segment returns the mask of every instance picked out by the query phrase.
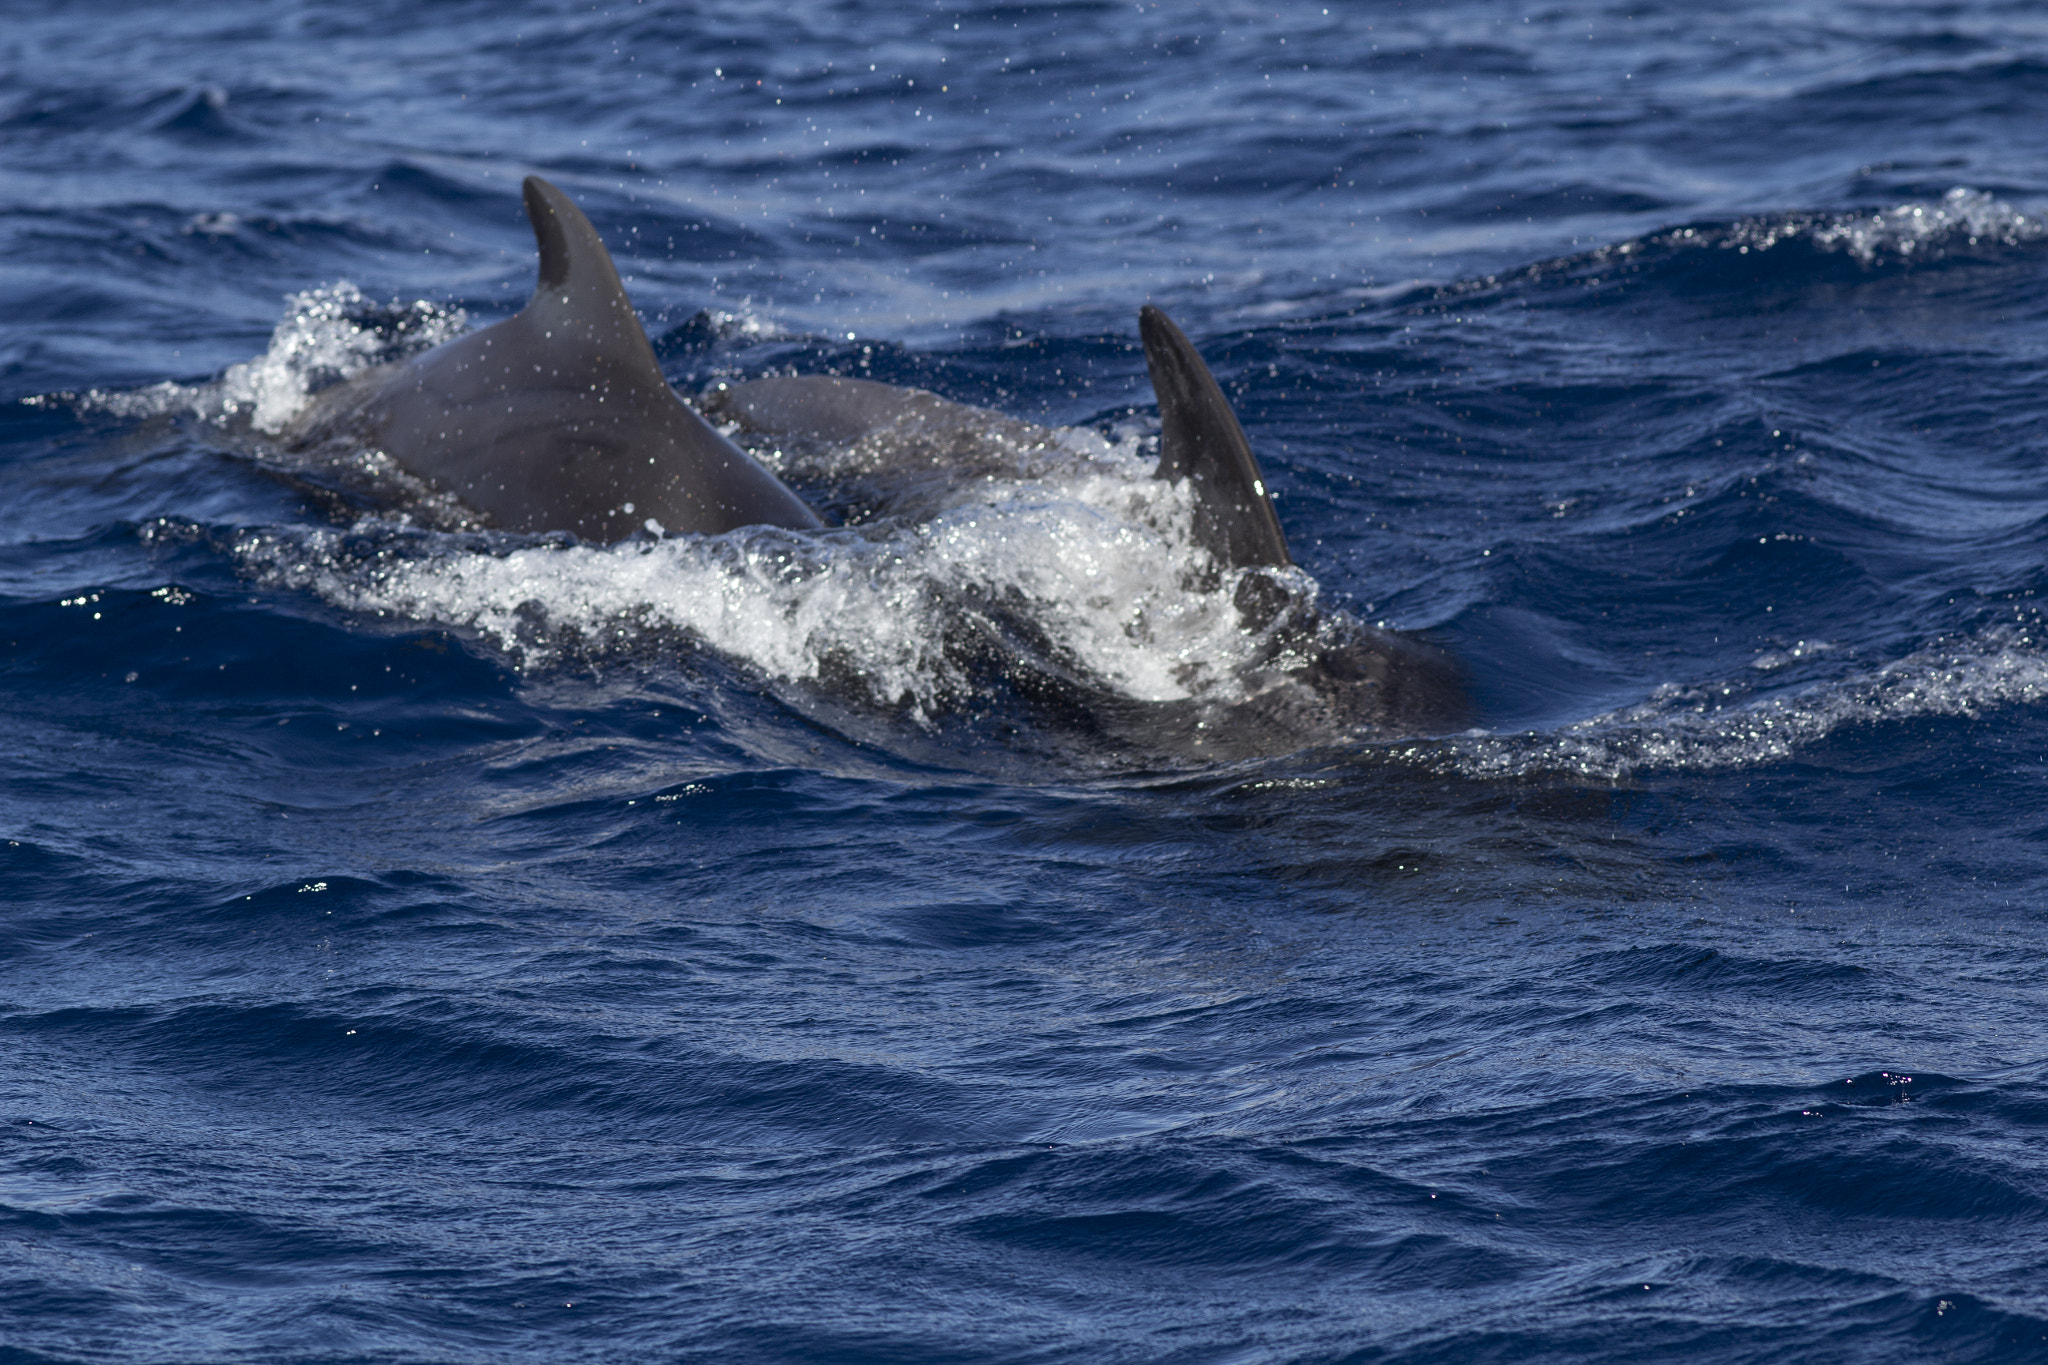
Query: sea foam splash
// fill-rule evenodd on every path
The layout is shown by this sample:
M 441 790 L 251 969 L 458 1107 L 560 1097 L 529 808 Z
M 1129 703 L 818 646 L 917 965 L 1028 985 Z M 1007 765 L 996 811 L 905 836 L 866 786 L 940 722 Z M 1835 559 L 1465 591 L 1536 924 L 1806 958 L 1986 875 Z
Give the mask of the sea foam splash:
M 1186 540 L 1186 489 L 1152 480 L 1143 459 L 1131 453 L 1120 478 L 1097 463 L 1070 479 L 989 487 L 978 502 L 921 522 L 800 534 L 769 527 L 605 546 L 440 533 L 367 523 L 350 530 L 299 527 L 258 531 L 237 540 L 233 552 L 258 580 L 310 592 L 345 610 L 396 620 L 439 623 L 473 631 L 529 669 L 598 656 L 628 656 L 671 647 L 679 634 L 780 682 L 857 682 L 867 699 L 926 722 L 975 689 L 971 668 L 954 648 L 963 619 L 1002 616 L 1024 623 L 1047 659 L 1134 701 L 1230 700 L 1238 668 L 1253 659 L 1260 641 L 1243 629 L 1233 595 L 1240 573 L 1191 588 L 1205 557 Z M 1283 587 L 1301 601 L 1314 597 L 1314 584 L 1300 571 L 1286 571 Z
M 1789 247 L 1848 257 L 1867 268 L 1909 266 L 1993 248 L 2009 248 L 2048 240 L 2048 219 L 2021 210 L 1987 192 L 1956 186 L 1934 201 L 1910 201 L 1885 208 L 1846 212 L 1796 212 L 1666 229 L 1500 274 L 1489 274 L 1422 288 L 1426 296 L 1459 298 L 1516 284 L 1567 281 L 1596 285 L 1617 275 L 1645 270 L 1663 262 L 1707 252 L 1754 256 Z M 1361 300 L 1406 299 L 1415 293 L 1413 283 L 1356 291 Z
M 287 306 L 261 356 L 230 366 L 218 379 L 196 384 L 166 382 L 131 391 L 92 390 L 81 396 L 81 407 L 119 417 L 140 418 L 186 413 L 226 425 L 245 424 L 262 437 L 284 432 L 320 391 L 378 366 L 407 358 L 462 334 L 468 327 L 467 312 L 423 300 L 377 304 L 346 280 L 287 296 Z
M 2048 635 L 2039 619 L 2029 616 L 1925 647 L 1882 667 L 1810 686 L 1794 693 L 1745 701 L 1737 684 L 1664 685 L 1640 703 L 1542 733 L 1458 736 L 1432 752 L 1409 751 L 1427 764 L 1482 778 L 1560 775 L 1616 784 L 1653 771 L 1717 771 L 1765 766 L 1789 760 L 1849 726 L 1935 717 L 1972 717 L 1999 707 L 2036 704 L 2048 699 Z
M 1781 218 L 1744 220 L 1730 229 L 1721 245 L 1744 250 L 1766 250 L 1780 242 L 1802 236 L 1822 250 L 1842 252 L 1867 265 L 1924 259 L 1957 247 L 2012 246 L 2048 238 L 2048 222 L 2024 213 L 1984 191 L 1955 186 L 1934 203 L 1910 202 L 1886 209 L 1839 215 L 1793 215 Z

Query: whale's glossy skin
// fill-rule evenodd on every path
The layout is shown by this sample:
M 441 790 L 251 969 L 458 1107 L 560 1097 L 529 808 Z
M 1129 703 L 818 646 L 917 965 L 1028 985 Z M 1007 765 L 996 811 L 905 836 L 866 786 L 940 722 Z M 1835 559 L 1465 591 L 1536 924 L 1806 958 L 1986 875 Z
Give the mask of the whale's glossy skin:
M 588 541 L 613 542 L 643 531 L 716 533 L 759 523 L 806 530 L 823 524 L 802 500 L 682 402 L 668 385 L 602 242 L 584 214 L 558 189 L 535 176 L 524 181 L 525 204 L 539 245 L 539 282 L 520 314 L 437 347 L 354 388 L 346 421 L 361 438 L 499 528 L 516 531 L 566 530 Z

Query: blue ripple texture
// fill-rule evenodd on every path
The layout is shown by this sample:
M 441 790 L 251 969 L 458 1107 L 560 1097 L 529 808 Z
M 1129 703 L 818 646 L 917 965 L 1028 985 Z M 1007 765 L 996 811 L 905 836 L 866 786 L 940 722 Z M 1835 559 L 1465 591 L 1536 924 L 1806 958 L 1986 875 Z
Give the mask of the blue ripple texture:
M 1060 1362 L 2048 1362 L 2048 18 L 2018 0 L 1446 3 L 443 4 L 87 0 L 9 9 L 0 56 L 0 1365 L 106 1362 Z M 1013 490 L 999 531 L 961 515 L 918 544 L 976 557 L 976 593 L 831 542 L 825 571 L 882 585 L 829 611 L 761 568 L 755 541 L 600 550 L 419 525 L 267 464 L 252 431 L 383 344 L 516 310 L 534 273 L 518 183 L 539 172 L 575 194 L 600 229 L 678 390 L 775 373 L 841 373 L 921 386 L 1145 457 L 1158 426 L 1134 324 L 1144 301 L 1168 308 L 1208 357 L 1262 458 L 1297 558 L 1328 612 L 1428 634 L 1465 666 L 1474 727 L 1409 741 L 1331 732 L 1216 762 L 1121 749 L 1100 723 L 1103 697 L 1181 678 L 1153 655 L 1083 686 L 1085 627 L 1120 607 L 1044 600 L 1002 575 L 1086 527 L 1063 494 Z

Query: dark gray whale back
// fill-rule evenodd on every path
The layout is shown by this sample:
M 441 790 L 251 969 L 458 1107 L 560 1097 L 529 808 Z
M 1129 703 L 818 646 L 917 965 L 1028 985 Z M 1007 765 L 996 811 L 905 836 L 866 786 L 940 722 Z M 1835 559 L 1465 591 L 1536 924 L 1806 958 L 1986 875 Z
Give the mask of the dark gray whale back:
M 442 345 L 404 365 L 362 407 L 366 435 L 397 462 L 452 495 L 502 529 L 526 532 L 567 530 L 588 541 L 613 542 L 644 530 L 713 534 L 752 524 L 816 529 L 820 519 L 782 483 L 680 401 L 665 379 L 606 250 L 587 218 L 563 192 L 536 176 L 524 181 L 524 200 L 539 247 L 539 281 L 528 305 L 514 317 Z

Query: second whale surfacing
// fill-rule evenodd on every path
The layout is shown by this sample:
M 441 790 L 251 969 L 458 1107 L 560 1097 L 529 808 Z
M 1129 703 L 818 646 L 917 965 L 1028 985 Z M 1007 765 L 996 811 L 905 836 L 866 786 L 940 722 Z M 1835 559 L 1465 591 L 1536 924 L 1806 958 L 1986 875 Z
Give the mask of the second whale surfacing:
M 1054 431 L 918 389 L 826 375 L 770 377 L 715 387 L 702 401 L 730 437 L 671 389 L 595 228 L 564 192 L 529 176 L 523 198 L 539 246 L 539 284 L 520 314 L 328 389 L 283 436 L 288 450 L 370 448 L 463 509 L 469 522 L 515 533 L 565 532 L 600 545 L 648 535 L 716 535 L 753 526 L 820 532 L 826 520 L 736 440 L 778 452 L 832 451 L 835 474 L 859 470 L 869 512 L 904 519 L 935 509 L 974 480 L 1021 475 L 1017 453 L 1058 451 Z M 1227 400 L 1193 345 L 1161 309 L 1142 308 L 1139 330 L 1161 418 L 1156 479 L 1186 490 L 1189 591 L 1229 591 L 1242 630 L 1257 646 L 1236 658 L 1227 700 L 1136 701 L 1062 666 L 1048 670 L 1019 656 L 996 662 L 1015 692 L 1038 698 L 1061 694 L 1053 709 L 1123 747 L 1217 758 L 1281 752 L 1350 735 L 1378 740 L 1448 732 L 1468 722 L 1470 710 L 1458 664 L 1428 642 L 1317 611 L 1290 554 L 1261 469 Z

